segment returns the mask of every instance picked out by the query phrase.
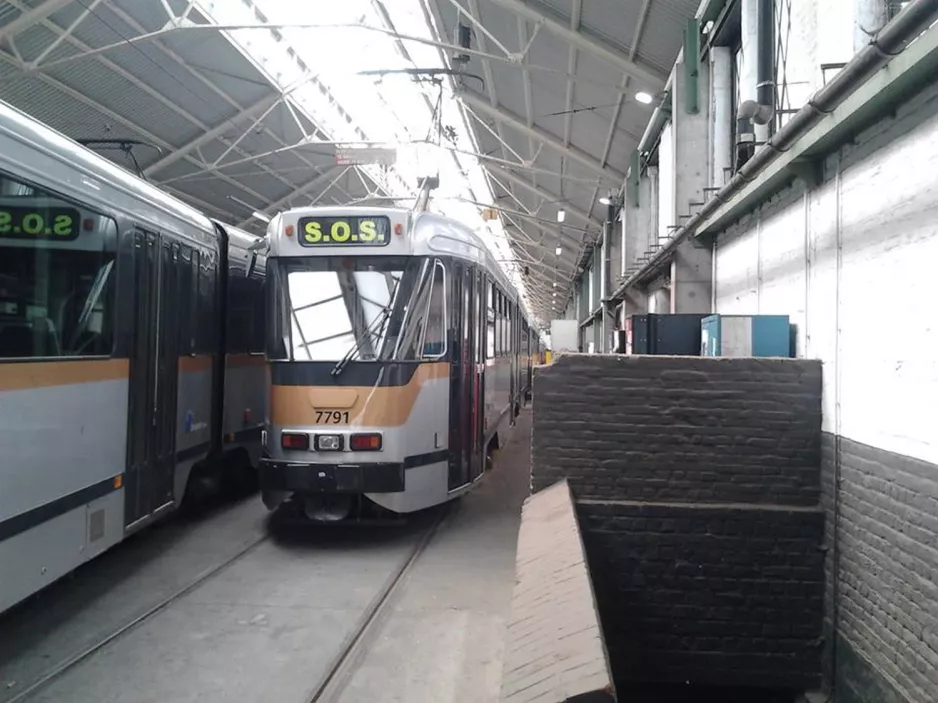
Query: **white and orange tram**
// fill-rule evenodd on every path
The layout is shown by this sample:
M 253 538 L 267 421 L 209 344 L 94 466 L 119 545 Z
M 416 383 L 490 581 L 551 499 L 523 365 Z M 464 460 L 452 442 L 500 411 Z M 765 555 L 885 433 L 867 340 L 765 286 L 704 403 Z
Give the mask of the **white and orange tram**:
M 287 502 L 312 519 L 339 520 L 383 512 L 408 513 L 448 501 L 472 489 L 483 475 L 490 454 L 530 393 L 531 365 L 539 355 L 541 342 L 522 305 L 520 296 L 473 230 L 438 214 L 389 208 L 319 207 L 291 209 L 274 217 L 267 229 L 267 348 L 271 385 L 259 476 L 265 504 L 272 510 Z

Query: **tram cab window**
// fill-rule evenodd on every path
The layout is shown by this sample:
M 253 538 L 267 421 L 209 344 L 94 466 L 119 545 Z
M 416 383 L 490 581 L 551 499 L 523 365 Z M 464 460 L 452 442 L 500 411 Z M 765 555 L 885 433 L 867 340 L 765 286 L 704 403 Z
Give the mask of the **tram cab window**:
M 117 223 L 83 205 L 67 200 L 0 172 L 0 358 L 31 358 L 111 355 L 114 336 L 114 291 L 116 283 L 115 264 L 117 244 Z
M 304 361 L 339 361 L 349 354 L 349 360 L 418 360 L 420 334 L 413 335 L 414 329 L 422 331 L 422 316 L 412 317 L 408 311 L 425 310 L 430 291 L 429 278 L 433 262 L 412 257 L 375 256 L 340 257 L 280 258 L 268 263 L 268 290 L 271 296 L 268 354 L 270 358 Z

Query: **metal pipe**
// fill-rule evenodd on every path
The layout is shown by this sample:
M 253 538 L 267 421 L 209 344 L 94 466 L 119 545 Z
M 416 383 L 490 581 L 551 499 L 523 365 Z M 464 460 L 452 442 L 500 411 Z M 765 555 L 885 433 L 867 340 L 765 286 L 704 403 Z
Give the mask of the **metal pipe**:
M 649 150 L 650 146 L 658 137 L 661 130 L 668 119 L 670 119 L 672 101 L 670 96 L 670 92 L 672 87 L 673 73 L 672 72 L 660 94 L 661 99 L 655 108 L 638 144 L 637 149 L 640 153 Z
M 627 278 L 612 297 L 619 300 L 626 290 L 669 257 L 678 246 L 708 217 L 798 140 L 804 134 L 847 98 L 855 89 L 904 50 L 906 45 L 927 29 L 938 16 L 938 4 L 933 0 L 914 0 L 870 40 L 869 44 L 861 51 L 826 85 L 816 92 L 782 129 L 739 170 L 730 181 L 678 230 L 672 239 L 639 270 Z
M 774 45 L 773 41 L 774 5 L 773 0 L 759 0 L 758 9 L 757 52 L 757 91 L 756 95 L 758 103 L 762 106 L 770 108 L 774 114 L 774 78 L 773 74 L 774 62 Z

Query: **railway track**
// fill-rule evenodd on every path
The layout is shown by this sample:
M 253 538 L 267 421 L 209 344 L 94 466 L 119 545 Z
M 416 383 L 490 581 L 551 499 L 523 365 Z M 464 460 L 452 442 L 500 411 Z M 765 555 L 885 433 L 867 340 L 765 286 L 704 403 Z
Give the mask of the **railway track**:
M 376 624 L 406 577 L 451 512 L 452 503 L 436 509 L 424 519 L 427 524 L 421 525 L 412 544 L 383 581 L 310 689 L 297 703 L 325 703 L 336 700 L 353 672 L 359 657 L 368 649 Z M 8 699 L 4 703 L 24 703 L 38 697 L 44 699 L 43 693 L 90 661 L 94 655 L 108 651 L 141 627 L 201 588 L 209 586 L 226 572 L 241 563 L 259 548 L 272 540 L 271 533 L 264 533 L 253 539 L 223 561 L 203 571 L 182 586 L 153 604 L 140 614 L 47 671 Z M 78 691 L 74 691 L 71 699 L 77 703 L 83 701 Z M 365 538 L 367 532 L 359 532 Z

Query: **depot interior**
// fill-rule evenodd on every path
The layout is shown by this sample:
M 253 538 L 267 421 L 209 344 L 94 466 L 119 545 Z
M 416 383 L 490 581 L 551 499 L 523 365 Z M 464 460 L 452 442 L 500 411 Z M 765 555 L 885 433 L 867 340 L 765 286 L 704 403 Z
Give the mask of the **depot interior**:
M 534 376 L 533 495 L 565 478 L 572 489 L 620 700 L 651 670 L 677 700 L 690 673 L 716 697 L 821 692 L 819 700 L 921 703 L 938 699 L 938 445 L 935 441 L 938 332 L 931 303 L 937 296 L 938 164 L 938 7 L 925 0 L 431 0 L 366 3 L 335 12 L 331 63 L 357 31 L 389 39 L 378 52 L 357 52 L 341 67 L 357 80 L 332 79 L 303 44 L 305 12 L 271 0 L 175 2 L 12 0 L 0 9 L 0 98 L 103 153 L 190 204 L 260 235 L 275 212 L 290 205 L 352 203 L 412 206 L 420 177 L 440 178 L 428 206 L 477 227 L 521 294 L 553 357 Z M 659 452 L 647 475 L 607 481 L 599 467 L 625 453 Z M 766 580 L 733 576 L 729 564 L 763 559 L 778 555 L 779 572 Z M 600 442 L 570 448 L 569 428 L 587 426 Z M 602 405 L 584 407 L 581 388 L 598 377 Z M 747 437 L 733 443 L 707 431 L 730 422 Z M 674 531 L 719 537 L 720 544 L 688 538 L 684 549 L 672 539 Z M 744 454 L 753 437 L 785 454 Z M 684 581 L 679 563 L 696 563 L 705 579 Z M 704 440 L 675 453 L 690 429 Z M 678 424 L 661 429 L 662 403 Z M 630 593 L 670 593 L 664 603 Z M 437 137 L 423 141 L 429 124 L 439 126 Z M 399 105 L 420 102 L 415 118 Z M 751 486 L 740 466 L 762 477 Z M 715 505 L 705 521 L 693 511 Z M 747 427 L 744 415 L 765 420 Z

